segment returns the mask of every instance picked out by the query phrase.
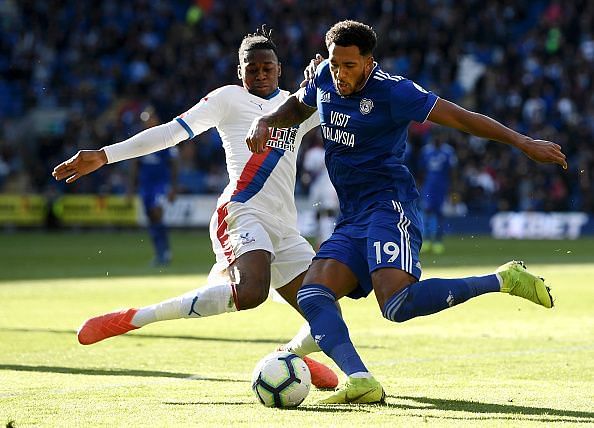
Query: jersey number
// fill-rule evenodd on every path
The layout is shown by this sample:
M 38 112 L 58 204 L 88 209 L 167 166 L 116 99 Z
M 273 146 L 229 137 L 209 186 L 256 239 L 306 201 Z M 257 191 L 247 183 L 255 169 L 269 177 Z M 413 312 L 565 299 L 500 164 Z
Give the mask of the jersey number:
M 375 248 L 376 258 L 376 263 L 379 264 L 382 262 L 382 248 L 384 253 L 390 256 L 386 262 L 390 263 L 394 262 L 398 256 L 400 251 L 398 245 L 393 242 L 385 242 L 383 245 L 383 249 L 380 241 L 377 241 L 372 244 Z

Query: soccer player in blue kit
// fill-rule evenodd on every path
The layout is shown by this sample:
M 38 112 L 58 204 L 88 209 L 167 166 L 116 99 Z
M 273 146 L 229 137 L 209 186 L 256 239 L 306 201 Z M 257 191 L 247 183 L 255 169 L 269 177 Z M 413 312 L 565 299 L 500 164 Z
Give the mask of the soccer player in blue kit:
M 152 265 L 159 266 L 167 266 L 171 261 L 172 257 L 167 228 L 163 221 L 164 207 L 166 200 L 173 201 L 177 192 L 177 173 L 178 165 L 176 148 L 167 148 L 144 156 L 132 161 L 130 172 L 133 181 L 137 181 L 138 192 L 143 204 L 149 222 L 148 229 L 155 252 L 155 257 Z M 145 129 L 158 125 L 160 121 L 152 107 L 146 107 L 141 114 L 141 119 L 144 123 Z M 137 187 L 133 182 L 131 188 Z
M 457 160 L 453 147 L 443 141 L 444 136 L 438 135 L 422 148 L 419 165 L 419 170 L 424 172 L 423 182 L 421 190 L 421 205 L 424 215 L 424 241 L 420 252 L 432 251 L 436 254 L 442 254 L 445 248 L 442 241 L 443 235 L 443 216 L 442 211 L 444 202 L 449 190 L 451 170 L 457 165 Z
M 514 146 L 535 161 L 557 163 L 566 168 L 565 156 L 557 144 L 524 136 L 483 115 L 468 111 L 429 92 L 410 80 L 384 72 L 374 61 L 372 54 L 376 43 L 376 33 L 367 25 L 354 21 L 343 21 L 334 25 L 325 36 L 330 59 L 321 63 L 309 84 L 271 112 L 254 120 L 245 142 L 253 153 L 265 152 L 270 127 L 293 126 L 319 111 L 329 174 L 339 196 L 341 214 L 333 234 L 321 247 L 307 273 L 297 296 L 299 305 L 311 327 L 311 333 L 320 347 L 349 377 L 344 385 L 321 403 L 375 403 L 384 401 L 385 394 L 381 385 L 369 372 L 351 342 L 348 330 L 334 302 L 342 297 L 361 298 L 374 291 L 383 316 L 391 321 L 402 322 L 418 316 L 429 315 L 488 292 L 504 292 L 522 297 L 548 308 L 553 307 L 553 300 L 543 280 L 527 271 L 522 262 L 511 261 L 492 274 L 458 279 L 431 279 L 419 281 L 421 274 L 420 255 L 422 222 L 417 205 L 418 193 L 412 176 L 403 162 L 408 126 L 411 121 L 423 122 L 427 120 L 485 138 Z

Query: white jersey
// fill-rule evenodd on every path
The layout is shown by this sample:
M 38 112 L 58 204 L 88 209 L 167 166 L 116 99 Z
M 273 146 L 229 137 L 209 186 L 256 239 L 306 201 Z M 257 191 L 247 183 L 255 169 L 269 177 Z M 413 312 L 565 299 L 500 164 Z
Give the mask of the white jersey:
M 266 99 L 253 95 L 241 86 L 229 85 L 212 91 L 185 113 L 175 119 L 188 133 L 189 139 L 215 126 L 221 138 L 226 155 L 227 169 L 230 181 L 218 201 L 219 207 L 230 201 L 242 202 L 255 209 L 272 214 L 288 224 L 297 225 L 297 214 L 294 199 L 294 192 L 296 176 L 296 156 L 303 137 L 308 131 L 319 125 L 319 115 L 315 114 L 301 124 L 292 128 L 272 129 L 268 145 L 270 149 L 260 154 L 251 154 L 245 141 L 247 133 L 254 119 L 273 110 L 291 95 L 288 91 L 277 90 Z

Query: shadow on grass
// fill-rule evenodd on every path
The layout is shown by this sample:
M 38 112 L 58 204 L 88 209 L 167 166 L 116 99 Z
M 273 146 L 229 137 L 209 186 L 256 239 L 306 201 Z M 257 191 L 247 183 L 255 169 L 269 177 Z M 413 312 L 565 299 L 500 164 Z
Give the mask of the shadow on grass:
M 493 415 L 504 414 L 510 414 L 509 417 L 494 416 L 499 419 L 519 419 L 519 415 L 532 416 L 539 416 L 542 418 L 529 418 L 529 420 L 548 422 L 554 421 L 558 422 L 589 423 L 594 423 L 594 412 L 577 411 L 539 407 L 531 407 L 509 404 L 482 403 L 473 401 L 444 399 L 422 397 L 400 396 L 387 396 L 390 398 L 401 400 L 408 400 L 418 403 L 423 406 L 401 403 L 387 403 L 385 407 L 401 409 L 422 410 L 436 410 L 466 412 L 477 414 L 488 414 L 489 416 L 462 417 L 440 416 L 421 414 L 416 416 L 449 419 L 492 419 Z M 561 418 L 572 418 L 570 419 L 559 419 Z
M 83 368 L 51 366 L 18 365 L 12 364 L 0 364 L 0 370 L 35 372 L 70 374 L 78 374 L 96 376 L 125 376 L 148 377 L 156 377 L 184 379 L 196 381 L 236 382 L 250 382 L 247 380 L 209 377 L 193 374 L 146 370 L 124 369 L 105 369 Z
M 264 338 L 244 339 L 225 338 L 217 337 L 208 337 L 185 335 L 165 335 L 128 333 L 120 336 L 121 338 L 134 339 L 164 339 L 189 340 L 211 342 L 240 343 L 271 344 L 276 346 L 288 342 L 287 338 L 266 339 Z M 35 328 L 0 328 L 0 332 L 31 333 L 40 333 L 63 334 L 75 336 L 76 330 L 67 330 Z M 372 346 L 358 346 L 358 348 L 365 349 L 376 349 L 385 348 L 382 346 L 374 345 Z
M 278 409 L 280 411 L 318 412 L 329 412 L 333 413 L 342 412 L 353 412 L 372 411 L 375 406 L 370 406 L 360 407 L 340 405 L 341 406 L 310 405 L 302 405 L 297 407 Z M 259 404 L 256 399 L 244 402 L 236 401 L 237 402 L 220 401 L 199 401 L 177 402 L 165 402 L 162 404 L 179 406 L 192 405 L 201 406 L 217 406 L 221 405 L 228 406 L 254 406 L 255 404 Z
M 128 333 L 120 336 L 118 338 L 139 339 L 143 340 L 148 339 L 169 339 L 184 340 L 207 341 L 219 342 L 242 343 L 268 343 L 277 345 L 277 344 L 287 342 L 287 339 L 236 339 L 230 338 L 208 337 L 185 335 L 165 335 Z M 63 330 L 55 329 L 31 328 L 0 328 L 0 331 L 4 332 L 31 333 L 46 333 L 57 334 L 76 335 L 76 331 L 64 329 Z

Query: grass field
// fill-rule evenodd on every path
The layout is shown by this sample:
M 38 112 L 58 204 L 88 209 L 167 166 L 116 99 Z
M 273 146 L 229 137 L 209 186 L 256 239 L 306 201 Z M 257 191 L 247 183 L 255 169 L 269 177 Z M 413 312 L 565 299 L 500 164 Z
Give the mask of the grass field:
M 423 258 L 425 277 L 451 277 L 487 272 L 509 259 L 521 257 L 553 286 L 557 306 L 552 311 L 504 294 L 484 296 L 439 314 L 396 325 L 382 319 L 374 299 L 343 302 L 343 311 L 361 355 L 389 394 L 386 406 L 318 406 L 314 402 L 328 393 L 313 389 L 303 405 L 294 411 L 263 408 L 253 397 L 249 381 L 252 368 L 261 357 L 292 337 L 302 321 L 288 306 L 269 302 L 256 310 L 200 320 L 179 320 L 150 325 L 136 332 L 87 347 L 76 343 L 75 330 L 85 318 L 121 307 L 144 305 L 202 286 L 212 259 L 206 235 L 198 232 L 174 233 L 175 262 L 167 269 L 149 268 L 151 249 L 143 232 L 87 232 L 62 234 L 17 233 L 0 235 L 0 422 L 17 426 L 291 426 L 514 426 L 594 426 L 594 241 L 495 241 L 484 238 L 449 238 L 445 256 Z M 317 353 L 316 358 L 332 364 L 326 356 Z

